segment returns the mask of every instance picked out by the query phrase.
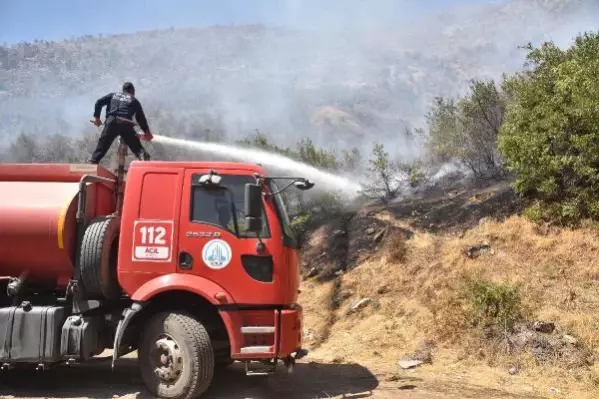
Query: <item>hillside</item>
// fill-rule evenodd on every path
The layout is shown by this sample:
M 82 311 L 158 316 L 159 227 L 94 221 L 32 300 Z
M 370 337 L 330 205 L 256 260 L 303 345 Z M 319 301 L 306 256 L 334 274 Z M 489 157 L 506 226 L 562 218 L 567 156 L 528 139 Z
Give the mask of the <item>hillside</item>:
M 571 230 L 533 224 L 520 216 L 521 205 L 507 186 L 500 184 L 484 188 L 457 188 L 435 198 L 422 198 L 399 202 L 387 208 L 369 207 L 318 227 L 309 234 L 303 258 L 303 280 L 300 301 L 304 307 L 306 320 L 304 334 L 311 350 L 310 361 L 361 365 L 379 373 L 379 380 L 399 389 L 437 393 L 457 397 L 526 397 L 597 398 L 597 362 L 599 335 L 596 328 L 597 290 L 597 256 L 599 245 L 596 229 Z M 415 368 L 402 370 L 400 360 L 421 364 Z
M 594 25 L 586 20 L 597 8 L 594 0 L 542 1 L 504 1 L 444 10 L 408 25 L 362 30 L 349 27 L 341 34 L 320 29 L 304 30 L 260 26 L 218 27 L 142 32 L 138 34 L 79 38 L 62 42 L 39 42 L 0 47 L 0 145 L 6 144 L 20 131 L 40 135 L 59 133 L 77 136 L 91 128 L 87 122 L 96 98 L 115 89 L 126 79 L 133 79 L 155 130 L 185 138 L 210 128 L 222 140 L 234 140 L 256 129 L 272 133 L 281 143 L 288 144 L 292 138 L 309 136 L 321 146 L 368 146 L 374 137 L 393 145 L 398 153 L 407 156 L 413 151 L 404 138 L 405 128 L 423 127 L 423 118 L 433 96 L 452 95 L 464 91 L 468 80 L 474 77 L 496 77 L 522 66 L 523 54 L 516 46 L 549 38 L 562 40 Z

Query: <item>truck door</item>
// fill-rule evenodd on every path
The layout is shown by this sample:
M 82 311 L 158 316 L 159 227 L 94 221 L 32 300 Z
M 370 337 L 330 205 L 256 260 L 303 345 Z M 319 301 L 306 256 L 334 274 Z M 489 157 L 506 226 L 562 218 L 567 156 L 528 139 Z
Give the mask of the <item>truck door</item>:
M 180 215 L 179 232 L 178 272 L 198 275 L 206 278 L 220 285 L 239 303 L 251 304 L 280 303 L 284 292 L 275 263 L 281 257 L 282 245 L 273 245 L 267 217 L 263 216 L 263 230 L 259 237 L 267 249 L 263 252 L 258 252 L 258 241 L 253 234 L 244 233 L 244 192 L 245 184 L 255 182 L 254 178 L 245 171 L 226 170 L 221 176 L 220 186 L 228 189 L 208 188 L 200 184 L 201 176 L 207 174 L 210 170 L 190 169 L 185 172 Z

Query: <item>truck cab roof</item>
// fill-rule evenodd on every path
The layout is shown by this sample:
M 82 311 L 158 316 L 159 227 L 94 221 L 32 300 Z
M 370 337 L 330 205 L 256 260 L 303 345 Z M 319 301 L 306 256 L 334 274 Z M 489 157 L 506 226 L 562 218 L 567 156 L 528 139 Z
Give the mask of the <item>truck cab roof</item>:
M 85 164 L 47 163 L 0 163 L 0 181 L 50 181 L 77 182 L 85 175 L 92 175 L 114 179 L 116 176 L 109 170 L 101 165 Z M 129 170 L 141 168 L 148 169 L 172 168 L 195 169 L 213 169 L 216 171 L 225 171 L 229 170 L 242 171 L 246 171 L 250 173 L 257 173 L 265 177 L 266 171 L 260 165 L 248 163 L 226 162 L 188 161 L 132 161 L 129 166 Z
M 128 170 L 140 168 L 172 168 L 195 169 L 213 169 L 216 171 L 235 170 L 237 171 L 242 170 L 254 173 L 258 173 L 262 176 L 266 176 L 266 171 L 261 165 L 249 163 L 235 162 L 223 162 L 201 161 L 132 161 Z

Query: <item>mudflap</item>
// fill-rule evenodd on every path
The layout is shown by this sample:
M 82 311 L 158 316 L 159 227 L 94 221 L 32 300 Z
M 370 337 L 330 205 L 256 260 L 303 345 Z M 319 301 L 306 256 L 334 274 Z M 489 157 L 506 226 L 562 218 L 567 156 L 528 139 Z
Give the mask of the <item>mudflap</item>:
M 114 340 L 113 349 L 112 370 L 114 367 L 116 360 L 119 356 L 119 352 L 121 340 L 127 327 L 133 316 L 143 309 L 144 304 L 139 303 L 135 303 L 131 305 L 131 307 L 126 309 L 123 313 L 123 318 L 119 322 L 116 330 Z

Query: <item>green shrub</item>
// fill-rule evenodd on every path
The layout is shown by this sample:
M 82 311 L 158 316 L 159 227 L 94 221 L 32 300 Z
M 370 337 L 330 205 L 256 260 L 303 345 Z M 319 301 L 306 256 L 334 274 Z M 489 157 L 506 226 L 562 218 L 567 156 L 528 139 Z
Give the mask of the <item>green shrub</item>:
M 291 223 L 291 226 L 295 233 L 299 235 L 304 233 L 306 231 L 308 223 L 309 223 L 312 218 L 312 213 L 305 213 L 307 214 L 300 215 L 295 217 Z
M 518 173 L 515 188 L 519 193 L 536 199 L 540 202 L 529 214 L 563 224 L 574 225 L 584 218 L 599 219 L 599 79 L 599 34 L 587 33 L 576 38 L 575 44 L 564 51 L 552 43 L 545 43 L 539 49 L 528 45 L 529 53 L 527 58 L 530 69 L 504 81 L 504 89 L 510 99 L 499 138 L 499 148 L 509 169 Z
M 409 170 L 409 178 L 410 186 L 412 187 L 416 187 L 422 183 L 425 178 L 425 175 L 421 168 L 417 166 L 414 167 Z
M 294 217 L 291 223 L 291 227 L 301 246 L 305 242 L 306 236 L 309 229 L 311 225 L 313 218 L 313 214 L 309 212 L 304 214 Z
M 542 206 L 539 202 L 535 202 L 535 203 L 527 207 L 523 212 L 523 216 L 529 220 L 535 223 L 540 223 L 543 219 L 543 213 Z
M 474 280 L 467 280 L 465 286 L 465 296 L 471 308 L 472 312 L 473 322 L 484 327 L 511 328 L 516 321 L 521 318 L 521 300 L 518 287 L 514 286 L 494 283 L 482 280 L 472 279 Z
M 410 187 L 414 188 L 419 186 L 427 182 L 430 177 L 430 172 L 427 168 L 428 166 L 423 158 L 418 160 L 406 163 L 400 163 L 399 168 L 406 177 L 407 182 Z

